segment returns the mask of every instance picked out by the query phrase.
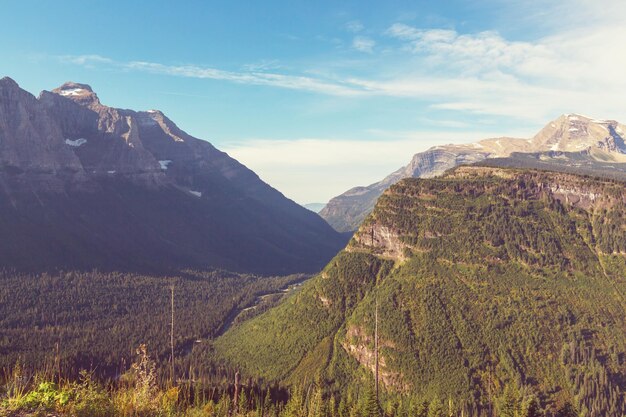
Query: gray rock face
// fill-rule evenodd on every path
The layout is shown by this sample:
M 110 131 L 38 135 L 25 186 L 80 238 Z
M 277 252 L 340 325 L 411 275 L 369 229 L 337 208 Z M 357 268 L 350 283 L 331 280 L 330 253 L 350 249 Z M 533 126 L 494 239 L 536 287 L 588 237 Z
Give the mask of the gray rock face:
M 464 145 L 447 145 L 434 147 L 424 152 L 416 154 L 408 165 L 392 173 L 381 181 L 365 187 L 356 187 L 330 200 L 320 214 L 332 227 L 341 232 L 355 231 L 373 208 L 378 197 L 389 187 L 402 179 L 411 177 L 428 178 L 440 175 L 455 166 L 479 162 L 487 159 L 508 157 L 513 154 L 525 154 L 547 152 L 558 152 L 562 155 L 584 153 L 596 163 L 626 163 L 626 146 L 624 140 L 626 127 L 618 122 L 609 120 L 599 120 L 576 114 L 566 114 L 549 123 L 531 139 L 503 138 L 486 139 L 475 143 Z
M 437 176 L 458 165 L 478 162 L 484 160 L 488 154 L 484 152 L 480 152 L 462 148 L 456 149 L 445 147 L 437 147 L 415 155 L 407 166 L 400 169 L 379 182 L 366 187 L 356 187 L 331 200 L 320 213 L 335 230 L 346 232 L 356 230 L 361 223 L 374 207 L 377 200 L 388 187 L 405 178 L 414 177 L 427 178 Z
M 74 83 L 67 83 L 51 92 L 43 91 L 39 100 L 61 128 L 66 144 L 71 147 L 80 160 L 87 174 L 93 176 L 122 175 L 147 184 L 158 184 L 163 182 L 164 176 L 158 162 L 149 150 L 145 149 L 140 132 L 140 121 L 135 112 L 108 107 L 101 104 L 97 96 L 88 85 Z
M 0 235 L 20 237 L 12 241 L 0 242 L 0 265 L 23 269 L 76 268 L 127 269 L 219 267 L 241 272 L 270 273 L 312 272 L 322 267 L 346 242 L 346 238 L 333 230 L 322 218 L 288 199 L 260 179 L 255 173 L 207 142 L 190 136 L 159 111 L 137 111 L 113 108 L 102 104 L 93 90 L 86 84 L 67 83 L 56 89 L 42 92 L 38 99 L 22 89 L 11 79 L 5 78 L 0 81 Z
M 18 187 L 45 187 L 49 189 L 60 190 L 63 181 L 81 181 L 85 178 L 82 164 L 75 154 L 65 143 L 61 130 L 35 97 L 22 89 L 11 79 L 4 78 L 0 80 L 0 176 L 3 180 L 3 186 L 13 188 L 12 184 Z

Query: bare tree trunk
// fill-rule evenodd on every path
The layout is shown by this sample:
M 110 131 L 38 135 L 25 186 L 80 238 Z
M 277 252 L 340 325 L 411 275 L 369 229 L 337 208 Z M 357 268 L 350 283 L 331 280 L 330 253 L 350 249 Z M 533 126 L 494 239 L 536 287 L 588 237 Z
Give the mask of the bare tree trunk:
M 375 318 L 375 384 L 376 400 L 378 404 L 379 398 L 379 357 L 378 334 L 378 300 L 376 297 Z
M 240 374 L 238 370 L 235 374 L 235 379 L 234 396 L 233 400 L 234 404 L 233 410 L 235 415 L 238 411 L 238 402 L 239 394 Z
M 174 352 L 174 290 L 175 288 L 173 284 L 170 286 L 171 292 L 171 327 L 170 331 L 171 357 L 170 359 L 171 363 L 171 382 L 173 387 L 175 380 L 175 375 Z

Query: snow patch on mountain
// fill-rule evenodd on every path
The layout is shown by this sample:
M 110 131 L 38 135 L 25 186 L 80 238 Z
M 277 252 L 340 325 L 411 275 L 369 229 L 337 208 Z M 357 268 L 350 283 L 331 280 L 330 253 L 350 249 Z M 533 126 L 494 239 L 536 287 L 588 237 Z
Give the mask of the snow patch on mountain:
M 65 139 L 65 143 L 70 146 L 75 147 L 79 147 L 84 144 L 87 143 L 87 140 L 83 138 L 78 138 L 80 139 L 73 140 L 69 139 Z
M 71 88 L 73 89 L 69 89 L 61 90 L 59 93 L 60 95 L 65 96 L 78 96 L 85 93 L 86 91 L 85 89 L 81 88 Z

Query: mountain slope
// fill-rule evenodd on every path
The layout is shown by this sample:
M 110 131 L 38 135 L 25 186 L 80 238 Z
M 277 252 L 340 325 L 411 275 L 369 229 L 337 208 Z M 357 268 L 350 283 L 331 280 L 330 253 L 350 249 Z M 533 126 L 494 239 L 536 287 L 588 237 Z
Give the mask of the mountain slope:
M 209 143 L 186 134 L 160 111 L 138 112 L 104 106 L 88 84 L 67 83 L 51 92 L 43 91 L 38 99 L 22 89 L 12 80 L 5 78 L 0 81 L 0 228 L 5 236 L 14 236 L 13 241 L 0 244 L 0 259 L 4 266 L 26 269 L 69 268 L 99 268 L 152 269 L 194 267 L 220 267 L 242 272 L 277 273 L 319 270 L 345 243 L 344 238 L 333 230 L 317 215 L 301 207 L 261 180 L 256 174 Z
M 461 167 L 439 179 L 405 179 L 386 191 L 347 247 L 321 273 L 296 294 L 276 308 L 233 329 L 216 342 L 217 353 L 244 368 L 247 373 L 292 382 L 320 372 L 340 389 L 363 384 L 363 378 L 370 378 L 374 368 L 373 337 L 375 299 L 379 305 L 382 384 L 387 391 L 411 392 L 427 398 L 453 398 L 475 412 L 489 408 L 507 386 L 543 394 L 545 407 L 554 408 L 565 399 L 575 399 L 582 410 L 593 411 L 595 415 L 621 415 L 626 409 L 623 394 L 626 372 L 626 305 L 626 219 L 624 183 L 567 174 L 482 167 Z
M 500 138 L 486 139 L 475 143 L 463 145 L 447 145 L 434 147 L 424 152 L 416 154 L 408 165 L 391 174 L 381 181 L 365 187 L 356 187 L 332 199 L 320 213 L 336 230 L 343 232 L 356 230 L 360 224 L 371 211 L 377 199 L 388 187 L 404 178 L 431 178 L 442 174 L 447 170 L 459 165 L 469 164 L 492 158 L 505 158 L 514 154 L 560 152 L 560 160 L 566 159 L 570 154 L 579 162 L 582 158 L 591 166 L 601 171 L 609 169 L 611 164 L 626 163 L 626 146 L 624 142 L 626 127 L 615 121 L 593 119 L 582 115 L 566 114 L 551 122 L 547 125 L 531 139 Z M 558 161 L 553 168 L 557 169 L 563 165 L 563 161 Z M 550 161 L 546 160 L 543 165 L 548 165 Z

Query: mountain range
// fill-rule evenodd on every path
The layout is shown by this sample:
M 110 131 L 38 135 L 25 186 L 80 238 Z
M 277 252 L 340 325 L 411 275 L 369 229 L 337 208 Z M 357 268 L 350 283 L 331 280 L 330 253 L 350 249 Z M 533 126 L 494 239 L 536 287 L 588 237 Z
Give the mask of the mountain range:
M 69 82 L 51 91 L 43 91 L 38 98 L 21 88 L 11 78 L 0 79 L 0 233 L 5 237 L 0 244 L 0 261 L 5 268 L 36 270 L 57 269 L 106 269 L 155 270 L 185 268 L 222 268 L 234 271 L 268 274 L 317 271 L 345 244 L 345 239 L 316 214 L 298 205 L 264 182 L 252 171 L 206 141 L 192 137 L 180 129 L 159 110 L 135 111 L 104 106 L 89 85 Z
M 528 158 L 536 160 L 533 164 L 556 169 L 569 166 L 580 168 L 589 173 L 618 171 L 626 172 L 626 126 L 612 120 L 600 120 L 577 114 L 565 114 L 548 124 L 530 139 L 524 139 L 505 137 L 486 139 L 475 143 L 437 146 L 416 154 L 408 165 L 392 173 L 381 181 L 365 187 L 355 187 L 330 200 L 320 213 L 336 230 L 343 232 L 355 231 L 371 210 L 379 196 L 390 186 L 405 178 L 431 178 L 442 174 L 447 170 L 456 166 L 474 163 L 493 158 L 515 158 L 525 164 L 530 163 Z M 509 163 L 514 166 L 519 163 Z

